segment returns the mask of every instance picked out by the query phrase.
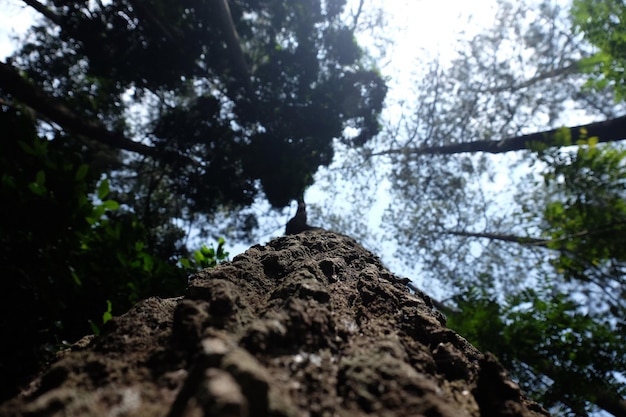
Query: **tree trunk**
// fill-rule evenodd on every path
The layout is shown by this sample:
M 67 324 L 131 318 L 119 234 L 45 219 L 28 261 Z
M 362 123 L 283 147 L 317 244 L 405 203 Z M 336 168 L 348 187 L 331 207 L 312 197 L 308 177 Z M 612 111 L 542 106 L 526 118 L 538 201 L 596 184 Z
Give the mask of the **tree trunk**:
M 31 386 L 30 391 L 0 406 L 0 416 L 110 415 L 149 416 L 378 416 L 438 415 L 443 416 L 548 416 L 548 412 L 525 398 L 493 356 L 481 354 L 464 339 L 445 327 L 445 318 L 433 308 L 430 298 L 420 292 L 410 293 L 403 281 L 384 268 L 378 258 L 347 237 L 324 231 L 311 231 L 272 240 L 265 246 L 256 245 L 230 262 L 196 274 L 183 298 L 171 299 L 150 298 L 106 324 L 100 337 L 87 337 L 62 354 Z
M 483 152 L 495 154 L 523 150 L 531 150 L 540 147 L 555 147 L 566 146 L 558 139 L 559 135 L 567 131 L 571 136 L 570 144 L 574 144 L 582 138 L 598 137 L 598 142 L 612 142 L 626 139 L 626 116 L 585 125 L 555 129 L 541 132 L 498 140 L 482 140 L 439 146 L 413 148 L 409 147 L 390 149 L 372 153 L 370 156 L 375 156 L 395 154 L 420 156 L 419 155 L 471 153 Z
M 250 80 L 250 75 L 243 50 L 241 44 L 228 4 L 228 0 L 213 0 L 213 6 L 216 16 L 215 24 L 220 28 L 225 43 L 227 47 L 230 62 L 235 78 L 247 89 L 249 94 L 252 94 Z

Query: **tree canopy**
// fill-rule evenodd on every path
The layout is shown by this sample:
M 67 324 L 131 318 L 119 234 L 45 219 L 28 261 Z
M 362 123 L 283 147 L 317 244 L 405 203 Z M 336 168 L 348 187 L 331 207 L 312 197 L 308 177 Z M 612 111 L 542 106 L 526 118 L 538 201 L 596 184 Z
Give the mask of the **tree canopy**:
M 168 175 L 169 185 L 204 212 L 211 212 L 221 205 L 248 205 L 261 190 L 275 207 L 282 207 L 301 195 L 318 166 L 331 163 L 333 138 L 360 146 L 378 132 L 377 118 L 385 93 L 385 84 L 375 70 L 365 66 L 351 30 L 339 17 L 345 2 L 227 2 L 220 0 L 187 3 L 116 1 L 107 4 L 57 1 L 46 4 L 27 2 L 45 17 L 10 63 L 3 63 L 0 81 L 3 91 L 32 108 L 59 128 L 105 145 L 152 158 L 175 169 L 176 175 Z
M 382 197 L 391 200 L 383 214 L 381 235 L 371 238 L 376 229 L 363 232 L 362 214 L 333 224 L 364 236 L 374 251 L 382 240 L 396 258 L 402 258 L 418 285 L 441 299 L 437 305 L 448 315 L 449 325 L 482 349 L 495 352 L 526 390 L 556 415 L 590 415 L 600 410 L 620 416 L 625 414 L 624 356 L 626 351 L 623 339 L 625 310 L 622 224 L 624 148 L 624 104 L 619 98 L 620 54 L 613 48 L 614 60 L 597 61 L 607 50 L 584 30 L 595 23 L 587 17 L 584 26 L 577 22 L 583 3 L 589 13 L 611 27 L 610 38 L 620 39 L 619 24 L 623 7 L 619 2 L 580 2 L 572 8 L 556 1 L 514 2 L 500 0 L 493 27 L 486 27 L 456 47 L 458 54 L 449 62 L 438 60 L 417 63 L 412 93 L 394 107 L 395 117 L 387 117 L 381 134 L 367 145 L 356 165 L 344 164 L 341 173 L 354 176 L 353 183 L 365 183 L 350 200 L 362 211 Z M 602 72 L 609 68 L 617 73 Z
M 300 197 L 316 177 L 336 211 L 324 213 L 322 205 L 308 204 L 313 223 L 358 237 L 373 250 L 405 260 L 426 289 L 438 296 L 451 326 L 483 350 L 495 352 L 524 388 L 556 415 L 586 416 L 601 410 L 617 416 L 626 415 L 625 356 L 624 229 L 625 122 L 623 42 L 624 5 L 615 1 L 575 0 L 571 5 L 549 0 L 522 2 L 499 0 L 494 25 L 459 43 L 453 60 L 434 59 L 417 62 L 410 91 L 383 104 L 387 88 L 380 72 L 356 41 L 358 22 L 370 13 L 361 1 L 355 14 L 347 18 L 345 1 L 115 1 L 107 3 L 23 0 L 42 16 L 16 54 L 0 65 L 0 106 L 12 141 L 4 142 L 2 187 L 6 224 L 2 223 L 6 298 L 40 304 L 23 331 L 26 344 L 9 346 L 14 352 L 26 345 L 46 346 L 83 333 L 86 320 L 101 326 L 100 316 L 149 294 L 171 295 L 186 284 L 186 269 L 212 265 L 224 252 L 224 242 L 191 255 L 184 242 L 189 224 L 212 233 L 226 229 L 248 238 L 260 214 L 245 208 L 263 199 L 277 209 Z M 380 234 L 370 228 L 372 207 L 382 214 Z M 59 218 L 52 224 L 37 215 L 43 211 Z M 6 319 L 3 326 L 20 334 Z
M 243 237 L 257 226 L 255 215 L 245 208 L 262 198 L 278 209 L 301 197 L 319 167 L 332 163 L 335 145 L 361 147 L 379 132 L 378 118 L 386 92 L 385 82 L 354 37 L 355 20 L 345 18 L 346 1 L 242 1 L 208 0 L 197 1 L 127 0 L 102 1 L 23 0 L 40 15 L 13 55 L 0 64 L 0 115 L 7 140 L 2 143 L 2 238 L 2 333 L 16 336 L 2 347 L 3 395 L 9 395 L 21 378 L 36 368 L 36 361 L 93 329 L 96 333 L 111 312 L 119 314 L 139 299 L 152 295 L 173 296 L 185 289 L 188 269 L 209 266 L 226 257 L 223 240 L 194 252 L 185 246 L 191 229 L 211 231 L 201 238 L 211 238 L 234 223 Z M 16 307 L 23 320 L 14 321 Z

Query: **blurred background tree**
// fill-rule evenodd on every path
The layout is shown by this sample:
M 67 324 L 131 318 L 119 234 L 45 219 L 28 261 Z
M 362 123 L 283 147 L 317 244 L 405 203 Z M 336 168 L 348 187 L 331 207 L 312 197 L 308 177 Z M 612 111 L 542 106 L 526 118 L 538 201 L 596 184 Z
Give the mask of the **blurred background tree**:
M 449 61 L 441 59 L 421 63 L 411 95 L 404 94 L 394 117 L 386 117 L 382 133 L 358 152 L 358 164 L 343 165 L 340 177 L 352 176 L 352 182 L 364 184 L 364 194 L 377 195 L 373 185 L 385 185 L 382 231 L 370 230 L 356 219 L 336 223 L 345 233 L 355 229 L 375 251 L 385 241 L 386 251 L 402 261 L 420 286 L 438 297 L 452 327 L 484 351 L 494 351 L 526 391 L 557 415 L 626 415 L 626 342 L 623 336 L 626 301 L 623 262 L 624 149 L 620 141 L 626 138 L 625 111 L 619 88 L 623 75 L 619 45 L 625 7 L 621 2 L 513 2 L 499 1 L 494 24 L 457 45 L 458 54 Z M 357 195 L 350 201 L 371 203 Z M 608 37 L 611 47 L 603 46 Z

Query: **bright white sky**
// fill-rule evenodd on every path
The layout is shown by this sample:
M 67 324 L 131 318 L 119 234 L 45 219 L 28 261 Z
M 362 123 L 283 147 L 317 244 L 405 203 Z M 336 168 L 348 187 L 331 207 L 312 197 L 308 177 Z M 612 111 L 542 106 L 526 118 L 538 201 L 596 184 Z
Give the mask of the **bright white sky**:
M 414 56 L 418 50 L 424 48 L 435 54 L 440 53 L 444 56 L 453 52 L 453 45 L 462 31 L 474 32 L 476 28 L 484 27 L 492 20 L 495 12 L 495 0 L 475 0 L 470 2 L 465 0 L 387 0 L 382 2 L 385 10 L 389 15 L 388 23 L 392 29 L 399 32 L 396 41 L 394 56 Z M 0 0 L 0 57 L 4 58 L 14 49 L 13 44 L 10 40 L 12 36 L 23 33 L 29 27 L 36 12 L 19 0 Z M 375 3 L 382 0 L 368 0 L 367 3 Z M 351 0 L 352 3 L 358 3 L 358 0 Z
M 16 0 L 0 0 L 0 57 L 3 61 L 15 48 L 15 44 L 11 39 L 16 35 L 24 33 L 30 26 L 35 15 L 31 8 L 20 1 Z
M 397 53 L 404 55 L 413 55 L 413 51 L 423 48 L 434 54 L 441 54 L 445 57 L 454 51 L 454 45 L 464 33 L 471 34 L 484 27 L 491 25 L 496 11 L 496 0 L 476 0 L 472 1 L 456 0 L 386 0 L 384 4 L 385 11 L 390 14 L 390 19 L 387 23 L 392 27 L 396 27 L 405 34 L 397 39 Z

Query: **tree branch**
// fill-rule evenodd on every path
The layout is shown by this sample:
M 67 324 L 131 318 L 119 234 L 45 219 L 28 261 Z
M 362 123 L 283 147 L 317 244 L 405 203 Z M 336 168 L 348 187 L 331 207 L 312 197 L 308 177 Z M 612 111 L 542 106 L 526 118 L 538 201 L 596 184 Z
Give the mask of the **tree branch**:
M 353 33 L 356 29 L 358 25 L 359 21 L 363 8 L 364 4 L 364 0 L 360 0 L 359 3 L 356 13 L 353 14 L 353 23 L 351 29 Z
M 15 68 L 8 64 L 0 62 L 0 88 L 7 93 L 64 128 L 76 134 L 86 136 L 111 147 L 126 150 L 153 157 L 166 155 L 158 149 L 129 139 L 121 133 L 110 131 L 97 120 L 87 120 L 81 115 L 77 113 L 60 100 L 51 97 L 44 91 L 23 78 Z
M 597 137 L 600 143 L 619 141 L 626 139 L 626 115 L 614 119 L 577 126 L 556 129 L 504 139 L 500 141 L 494 140 L 483 140 L 440 146 L 390 149 L 372 153 L 368 156 L 378 156 L 396 154 L 403 155 L 446 155 L 462 153 L 472 153 L 483 152 L 495 154 L 523 150 L 528 150 L 539 145 L 550 147 L 559 147 L 564 145 L 554 138 L 565 129 L 569 130 L 572 145 L 582 138 L 581 129 L 587 130 L 585 137 Z
M 250 75 L 246 62 L 245 57 L 238 34 L 236 30 L 228 4 L 228 0 L 213 0 L 216 17 L 215 21 L 222 32 L 229 54 L 229 58 L 234 71 L 235 77 L 251 92 Z
M 24 0 L 22 1 L 43 15 L 57 25 L 61 26 L 61 16 L 57 14 L 48 8 L 44 5 L 40 3 L 35 0 Z
M 444 231 L 443 234 L 451 235 L 455 236 L 468 237 L 483 238 L 493 240 L 516 243 L 524 245 L 528 245 L 546 247 L 552 240 L 547 240 L 513 235 L 499 234 L 495 233 L 479 232 L 455 231 Z
M 513 86 L 509 85 L 498 87 L 494 87 L 482 89 L 477 89 L 469 88 L 469 91 L 483 93 L 489 93 L 493 94 L 508 91 L 517 91 L 531 86 L 541 81 L 577 72 L 579 69 L 581 64 L 578 60 L 568 65 L 538 74 Z

